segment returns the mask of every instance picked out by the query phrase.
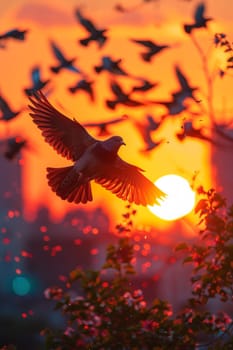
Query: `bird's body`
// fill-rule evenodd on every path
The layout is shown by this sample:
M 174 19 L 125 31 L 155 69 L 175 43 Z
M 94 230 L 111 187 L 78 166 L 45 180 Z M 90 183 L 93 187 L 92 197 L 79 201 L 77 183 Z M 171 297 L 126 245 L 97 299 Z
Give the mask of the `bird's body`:
M 12 29 L 0 35 L 0 41 L 5 41 L 11 39 L 22 41 L 24 41 L 26 37 L 28 30 L 20 30 L 16 28 L 14 29 Z
M 128 74 L 124 69 L 120 67 L 120 65 L 122 61 L 121 59 L 114 60 L 109 56 L 103 56 L 102 59 L 102 61 L 100 65 L 96 65 L 94 68 L 96 73 L 98 73 L 98 74 L 104 71 L 106 71 L 110 73 L 115 75 L 128 76 Z
M 142 169 L 123 160 L 119 157 L 118 152 L 119 148 L 124 144 L 123 139 L 119 136 L 113 136 L 103 141 L 98 140 L 91 136 L 81 124 L 74 120 L 68 118 L 51 105 L 42 92 L 38 92 L 29 97 L 31 103 L 28 107 L 32 110 L 30 114 L 34 122 L 42 132 L 45 139 L 59 154 L 73 162 L 73 165 L 62 168 L 47 168 L 47 176 L 49 185 L 58 196 L 71 202 L 80 203 L 86 203 L 92 200 L 91 180 L 93 180 L 112 192 L 121 199 L 143 205 L 154 204 L 158 199 L 163 197 L 164 193 L 157 188 L 153 183 L 142 174 Z
M 69 87 L 68 89 L 72 94 L 76 93 L 76 92 L 81 90 L 87 93 L 91 101 L 94 102 L 95 98 L 95 95 L 92 86 L 94 82 L 86 79 L 81 79 L 75 84 Z
M 114 95 L 115 95 L 115 99 L 109 100 L 108 98 L 106 101 L 106 105 L 111 109 L 115 109 L 117 105 L 121 104 L 124 105 L 131 107 L 137 107 L 142 106 L 145 104 L 143 102 L 133 99 L 130 95 L 123 91 L 122 87 L 115 81 L 112 81 L 110 84 L 111 89 Z

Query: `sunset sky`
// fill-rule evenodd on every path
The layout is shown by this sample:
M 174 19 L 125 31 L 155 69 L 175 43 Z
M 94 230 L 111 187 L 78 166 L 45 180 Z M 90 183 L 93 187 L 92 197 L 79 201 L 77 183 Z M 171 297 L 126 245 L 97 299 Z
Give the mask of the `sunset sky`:
M 148 113 L 158 120 L 165 111 L 163 107 L 156 105 L 149 105 L 137 108 L 132 108 L 121 106 L 112 111 L 105 106 L 105 99 L 113 97 L 109 87 L 110 75 L 106 72 L 96 75 L 92 66 L 100 64 L 102 56 L 108 55 L 115 59 L 122 59 L 121 66 L 133 76 L 144 77 L 154 82 L 159 82 L 159 86 L 144 94 L 135 93 L 135 100 L 170 100 L 170 94 L 178 88 L 174 66 L 179 65 L 191 85 L 202 88 L 195 94 L 205 109 L 206 86 L 201 59 L 189 36 L 183 31 L 183 24 L 192 22 L 195 8 L 199 2 L 192 0 L 161 0 L 146 2 L 135 0 L 122 1 L 112 0 L 101 1 L 97 0 L 77 1 L 58 0 L 52 4 L 42 0 L 9 0 L 0 2 L 1 19 L 0 34 L 14 28 L 29 30 L 25 41 L 8 40 L 5 48 L 0 49 L 0 91 L 14 110 L 28 106 L 28 99 L 22 90 L 30 85 L 30 70 L 36 65 L 41 66 L 42 79 L 51 79 L 49 99 L 59 110 L 71 118 L 76 118 L 80 123 L 94 122 L 111 119 L 126 114 L 130 117 L 123 122 L 110 127 L 111 133 L 121 135 L 124 139 L 127 147 L 120 149 L 120 156 L 131 163 L 136 164 L 145 170 L 145 175 L 153 181 L 163 175 L 171 173 L 181 175 L 191 182 L 193 176 L 198 173 L 196 186 L 201 184 L 208 188 L 216 185 L 210 162 L 210 156 L 213 146 L 209 143 L 188 139 L 182 142 L 178 141 L 175 134 L 181 131 L 184 120 L 191 117 L 186 112 L 175 118 L 168 117 L 159 131 L 154 133 L 155 140 L 166 140 L 157 149 L 145 154 L 140 152 L 144 144 L 134 125 L 134 121 L 143 121 Z M 32 122 L 27 109 L 14 120 L 0 124 L 0 138 L 12 135 L 20 135 L 28 140 L 28 148 L 23 153 L 23 185 L 26 217 L 32 218 L 40 204 L 49 204 L 52 217 L 58 219 L 70 208 L 76 208 L 64 202 L 53 194 L 47 184 L 45 167 L 64 166 L 69 163 L 58 155 L 42 138 L 40 132 Z M 232 27 L 233 19 L 233 2 L 228 0 L 210 0 L 206 2 L 206 16 L 214 19 L 208 23 L 208 29 L 195 30 L 195 37 L 205 53 L 209 52 L 209 65 L 212 70 L 224 65 L 225 56 L 220 54 L 213 44 L 214 33 L 225 33 L 231 43 L 233 39 Z M 51 72 L 49 67 L 56 63 L 50 47 L 50 40 L 54 40 L 68 58 L 76 57 L 75 63 L 95 84 L 96 102 L 92 103 L 82 91 L 71 95 L 66 88 L 81 79 L 79 74 L 63 71 L 56 75 Z M 232 73 L 222 79 L 217 77 L 214 84 L 214 107 L 218 121 L 226 122 L 232 118 L 233 110 L 232 89 Z M 84 15 L 100 28 L 108 28 L 107 34 L 109 38 L 106 44 L 99 50 L 94 42 L 87 47 L 80 46 L 78 40 L 85 37 L 86 33 L 75 17 L 75 9 L 79 7 Z M 112 194 L 94 183 L 93 188 L 94 202 L 87 205 L 87 209 L 102 205 L 114 220 L 124 211 L 124 203 Z M 152 59 L 151 63 L 144 63 L 139 55 L 144 49 L 129 40 L 131 38 L 152 40 L 158 43 L 171 45 L 169 49 L 165 50 Z M 146 208 L 139 207 L 137 219 L 139 223 L 154 224 L 158 219 Z M 206 126 L 207 134 L 211 134 L 211 125 L 206 113 L 195 118 L 195 126 Z M 116 79 L 127 91 L 136 82 L 133 78 L 121 77 Z M 121 3 L 128 11 L 121 13 L 114 8 L 117 3 Z M 194 111 L 200 111 L 196 103 L 189 107 Z M 95 129 L 89 129 L 90 134 L 98 138 Z

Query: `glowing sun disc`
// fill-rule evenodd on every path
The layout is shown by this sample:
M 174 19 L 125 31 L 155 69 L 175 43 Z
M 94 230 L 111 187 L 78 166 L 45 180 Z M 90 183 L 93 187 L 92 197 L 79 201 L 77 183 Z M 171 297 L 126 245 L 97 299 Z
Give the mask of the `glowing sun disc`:
M 152 206 L 148 206 L 149 210 L 155 215 L 160 218 L 164 220 L 170 221 L 175 220 L 184 216 L 191 212 L 195 204 L 195 192 L 191 188 L 189 182 L 184 178 L 180 176 L 172 174 L 171 174 L 160 177 L 155 183 L 156 186 L 167 194 L 167 197 L 163 200 L 159 200 L 160 205 L 156 204 Z

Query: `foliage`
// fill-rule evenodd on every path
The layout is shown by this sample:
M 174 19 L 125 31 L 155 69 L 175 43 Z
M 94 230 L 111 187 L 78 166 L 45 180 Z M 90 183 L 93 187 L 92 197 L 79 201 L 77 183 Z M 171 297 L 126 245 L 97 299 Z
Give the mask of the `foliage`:
M 100 270 L 85 271 L 80 269 L 72 270 L 69 276 L 68 289 L 64 290 L 59 287 L 48 288 L 45 293 L 47 298 L 56 302 L 56 309 L 62 313 L 66 324 L 64 329 L 56 330 L 47 329 L 42 332 L 46 339 L 46 349 L 61 349 L 66 350 L 77 349 L 133 349 L 137 350 L 170 349 L 232 349 L 233 336 L 232 331 L 233 324 L 230 316 L 224 312 L 214 314 L 203 307 L 212 299 L 218 296 L 223 303 L 232 300 L 232 263 L 231 259 L 233 231 L 233 206 L 226 208 L 226 202 L 224 198 L 213 190 L 206 191 L 200 187 L 199 192 L 202 197 L 196 207 L 196 212 L 200 217 L 200 242 L 192 244 L 182 243 L 176 247 L 177 254 L 185 253 L 184 263 L 193 263 L 193 273 L 191 279 L 193 296 L 181 311 L 175 315 L 169 302 L 156 298 L 151 305 L 147 304 L 142 290 L 133 288 L 132 277 L 135 272 L 132 264 L 133 252 L 133 246 L 127 234 L 132 223 L 131 216 L 135 214 L 128 205 L 128 214 L 124 214 L 125 225 L 120 225 L 121 234 L 117 244 L 108 246 L 105 262 Z M 82 293 L 74 295 L 75 284 L 77 288 L 82 289 Z

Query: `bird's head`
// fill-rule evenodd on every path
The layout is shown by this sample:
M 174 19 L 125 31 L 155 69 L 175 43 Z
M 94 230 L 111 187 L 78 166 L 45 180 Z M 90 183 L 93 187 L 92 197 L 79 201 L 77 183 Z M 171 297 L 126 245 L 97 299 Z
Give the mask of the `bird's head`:
M 117 153 L 119 149 L 122 145 L 125 145 L 125 143 L 122 138 L 121 136 L 113 136 L 108 139 L 104 141 L 103 142 L 103 147 L 110 152 Z

